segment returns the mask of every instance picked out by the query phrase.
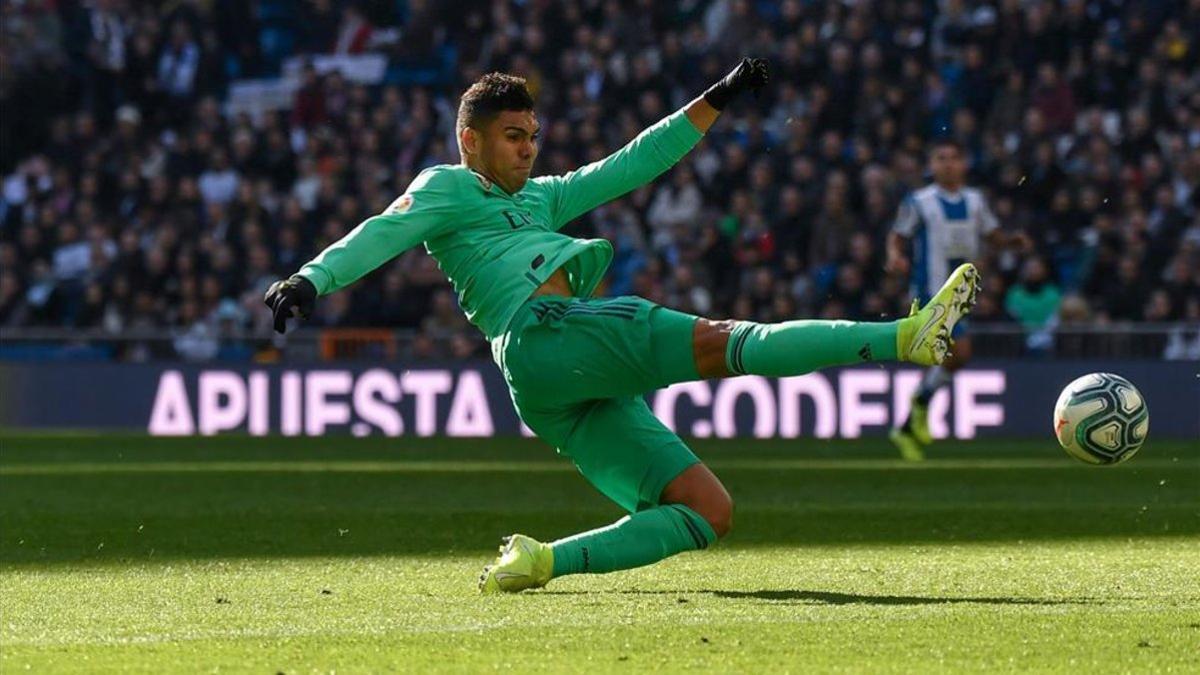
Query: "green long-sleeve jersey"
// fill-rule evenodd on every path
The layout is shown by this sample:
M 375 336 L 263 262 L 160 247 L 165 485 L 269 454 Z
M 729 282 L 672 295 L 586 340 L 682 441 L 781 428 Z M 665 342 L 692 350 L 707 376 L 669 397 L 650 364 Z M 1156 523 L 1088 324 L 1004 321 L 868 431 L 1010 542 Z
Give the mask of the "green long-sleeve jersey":
M 564 268 L 574 294 L 585 297 L 591 294 L 603 278 L 614 254 L 609 241 L 573 238 L 557 231 L 581 214 L 653 180 L 680 160 L 703 136 L 681 110 L 651 126 L 614 154 L 564 175 L 533 178 L 513 195 L 463 165 L 438 165 L 422 171 L 403 194 L 381 214 L 369 218 L 300 269 L 299 274 L 312 282 L 321 295 L 343 288 L 410 247 L 422 242 L 452 283 L 467 318 L 490 339 L 502 334 L 520 305 L 557 269 Z

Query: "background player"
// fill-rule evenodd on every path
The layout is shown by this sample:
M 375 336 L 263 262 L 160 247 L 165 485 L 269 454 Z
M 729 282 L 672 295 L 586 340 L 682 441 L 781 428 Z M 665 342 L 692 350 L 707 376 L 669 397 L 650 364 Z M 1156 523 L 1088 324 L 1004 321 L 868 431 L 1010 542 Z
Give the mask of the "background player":
M 902 203 L 888 239 L 886 268 L 888 272 L 908 275 L 914 302 L 932 297 L 948 274 L 962 263 L 978 260 L 982 254 L 985 240 L 990 246 L 1029 245 L 1028 237 L 1022 233 L 1010 235 L 1001 229 L 982 192 L 965 184 L 968 169 L 965 148 L 953 139 L 938 139 L 933 144 L 928 158 L 933 182 L 907 196 Z M 910 413 L 902 425 L 892 430 L 890 437 L 905 459 L 918 461 L 924 458 L 924 448 L 933 441 L 928 424 L 928 405 L 935 393 L 951 380 L 952 374 L 970 360 L 972 347 L 965 320 L 957 325 L 954 332 L 952 353 L 943 363 L 928 368 L 911 402 Z
M 733 502 L 721 482 L 648 408 L 643 394 L 676 382 L 744 374 L 788 377 L 830 365 L 900 359 L 930 365 L 944 360 L 952 327 L 974 302 L 977 278 L 973 266 L 963 265 L 920 313 L 896 322 L 798 321 L 764 324 L 747 321 L 714 321 L 667 309 L 638 297 L 590 298 L 614 257 L 608 241 L 575 239 L 556 231 L 577 216 L 653 180 L 689 152 L 736 94 L 763 87 L 768 79 L 766 61 L 749 58 L 684 108 L 657 122 L 611 156 L 561 176 L 531 177 L 540 126 L 522 78 L 494 73 L 479 79 L 461 98 L 457 128 L 462 163 L 425 169 L 383 214 L 371 217 L 288 279 L 272 284 L 265 298 L 280 332 L 293 312 L 308 316 L 317 296 L 341 289 L 406 249 L 421 242 L 451 280 L 467 318 L 486 334 L 522 421 L 571 460 L 586 479 L 631 514 L 614 524 L 547 544 L 519 534 L 506 539 L 496 563 L 485 569 L 479 585 L 483 592 L 515 591 L 544 585 L 552 577 L 576 573 L 600 573 L 646 565 L 683 551 L 705 548 L 732 527 Z M 525 483 L 513 490 L 537 489 Z

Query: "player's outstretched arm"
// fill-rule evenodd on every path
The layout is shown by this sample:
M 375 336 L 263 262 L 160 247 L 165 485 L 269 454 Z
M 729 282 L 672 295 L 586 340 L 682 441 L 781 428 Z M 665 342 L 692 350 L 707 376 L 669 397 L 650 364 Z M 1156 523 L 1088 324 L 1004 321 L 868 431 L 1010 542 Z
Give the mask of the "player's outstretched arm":
M 767 84 L 769 77 L 767 60 L 746 58 L 729 73 L 687 106 L 649 127 L 618 151 L 603 159 L 561 176 L 540 177 L 534 180 L 546 188 L 550 194 L 553 217 L 552 227 L 556 229 L 584 213 L 650 182 L 675 164 L 692 149 L 717 118 L 722 110 L 737 96 L 747 91 L 757 91 Z
M 897 232 L 893 231 L 888 234 L 886 250 L 885 271 L 890 274 L 908 275 L 911 269 L 908 254 L 910 243 L 909 238 Z
M 911 241 L 919 227 L 923 227 L 923 220 L 910 194 L 902 200 L 891 230 L 888 234 L 886 245 L 885 271 L 892 274 L 908 275 L 911 267 L 909 257 Z
M 272 311 L 275 331 L 285 333 L 287 319 L 293 317 L 307 319 L 315 307 L 316 298 L 347 286 L 407 249 L 439 235 L 451 227 L 458 179 L 456 173 L 435 168 L 419 174 L 407 191 L 382 213 L 367 219 L 300 269 L 298 273 L 271 285 L 263 300 Z

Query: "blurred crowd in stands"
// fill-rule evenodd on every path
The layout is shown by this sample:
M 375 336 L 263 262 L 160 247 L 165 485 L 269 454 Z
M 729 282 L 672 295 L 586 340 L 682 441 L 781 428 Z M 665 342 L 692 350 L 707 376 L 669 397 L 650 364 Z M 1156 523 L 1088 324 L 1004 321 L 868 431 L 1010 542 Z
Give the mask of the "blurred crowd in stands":
M 563 0 L 487 1 L 175 0 L 7 0 L 0 4 L 0 174 L 0 327 L 53 327 L 121 333 L 156 328 L 176 331 L 178 352 L 198 359 L 210 354 L 204 336 L 220 331 L 267 336 L 270 320 L 260 300 L 265 289 L 394 199 L 426 165 L 458 162 L 453 126 L 458 93 L 483 72 L 499 70 L 527 76 L 544 129 L 538 173 L 560 173 L 602 157 L 696 95 L 748 53 L 772 58 L 771 90 L 736 103 L 691 155 L 656 182 L 579 219 L 567 232 L 612 239 L 617 253 L 604 294 L 636 294 L 697 314 L 762 320 L 894 317 L 908 309 L 908 282 L 883 272 L 883 243 L 904 194 L 928 182 L 925 152 L 930 138 L 959 138 L 971 156 L 971 183 L 984 188 L 1003 227 L 1029 233 L 1033 248 L 991 253 L 979 262 L 986 282 L 974 321 L 1018 324 L 1033 332 L 1064 323 L 1200 321 L 1200 0 L 780 0 Z M 487 354 L 435 265 L 423 251 L 410 251 L 347 291 L 322 299 L 313 325 L 415 329 L 422 355 Z M 290 56 L 382 54 L 388 66 L 378 84 L 363 84 L 337 70 L 302 67 L 290 106 L 256 115 L 226 112 L 231 83 L 248 78 L 277 78 Z M 421 68 L 432 74 L 418 83 L 405 75 Z

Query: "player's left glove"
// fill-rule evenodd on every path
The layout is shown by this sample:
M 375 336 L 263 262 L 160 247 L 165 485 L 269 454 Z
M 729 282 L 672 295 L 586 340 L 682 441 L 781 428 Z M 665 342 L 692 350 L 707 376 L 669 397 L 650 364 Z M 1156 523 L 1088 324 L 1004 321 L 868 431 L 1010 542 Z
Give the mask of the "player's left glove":
M 769 82 L 769 71 L 768 60 L 761 58 L 744 58 L 736 68 L 708 89 L 703 96 L 708 103 L 718 110 L 723 110 L 733 98 L 748 90 L 757 92 Z
M 310 316 L 315 307 L 315 302 L 317 295 L 317 288 L 307 279 L 298 275 L 294 275 L 287 279 L 274 282 L 269 288 L 264 298 L 264 302 L 272 311 L 275 331 L 282 334 L 286 329 L 286 319 L 295 316 L 306 319 Z

